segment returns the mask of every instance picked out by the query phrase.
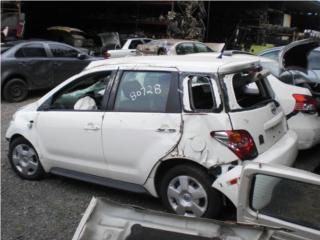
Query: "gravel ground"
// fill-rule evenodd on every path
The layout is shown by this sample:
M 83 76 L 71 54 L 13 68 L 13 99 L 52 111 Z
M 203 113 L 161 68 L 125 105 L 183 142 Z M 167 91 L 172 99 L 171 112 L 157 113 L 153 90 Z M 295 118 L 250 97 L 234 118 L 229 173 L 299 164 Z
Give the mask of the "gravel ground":
M 9 103 L 3 102 L 1 105 L 1 178 L 2 185 L 1 186 L 1 222 L 2 226 L 1 237 L 6 240 L 32 240 L 57 239 L 62 240 L 71 238 L 92 196 L 99 196 L 107 198 L 120 203 L 127 203 L 157 210 L 163 210 L 160 201 L 147 195 L 135 194 L 82 182 L 55 176 L 51 176 L 41 181 L 25 181 L 16 176 L 10 167 L 7 158 L 8 145 L 4 136 L 12 115 L 18 108 L 39 98 L 44 92 L 40 92 L 32 95 L 28 100 L 21 103 Z M 319 162 L 320 156 L 320 146 L 310 150 L 301 152 L 298 157 L 296 166 L 308 170 L 313 170 Z

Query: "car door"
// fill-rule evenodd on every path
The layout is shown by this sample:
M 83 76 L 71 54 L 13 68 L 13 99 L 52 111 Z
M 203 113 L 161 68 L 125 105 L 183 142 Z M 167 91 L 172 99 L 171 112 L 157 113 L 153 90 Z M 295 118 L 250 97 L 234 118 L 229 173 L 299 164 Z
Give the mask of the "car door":
M 102 124 L 102 134 L 103 148 L 106 160 L 108 164 L 109 175 L 111 178 L 143 185 L 155 164 L 163 157 L 167 155 L 176 145 L 180 139 L 181 117 L 180 101 L 178 90 L 178 71 L 174 68 L 147 68 L 141 69 L 136 68 L 126 68 L 120 69 L 110 102 Z
M 281 228 L 274 232 L 271 239 L 304 239 L 320 239 L 320 176 L 303 170 L 276 165 L 269 165 L 250 162 L 246 164 L 242 171 L 239 193 L 237 214 L 238 222 L 243 223 L 259 224 Z
M 35 125 L 38 135 L 38 142 L 41 154 L 45 161 L 51 164 L 50 168 L 58 168 L 67 169 L 90 174 L 102 176 L 106 175 L 106 163 L 103 155 L 101 143 L 101 135 L 102 121 L 105 109 L 105 98 L 110 87 L 115 73 L 113 70 L 104 71 L 86 74 L 74 80 L 56 92 L 45 102 L 38 108 L 38 116 Z
M 48 46 L 50 50 L 51 54 L 51 58 L 53 66 L 53 76 L 54 84 L 57 85 L 72 76 L 80 72 L 90 63 L 90 59 L 89 58 L 83 59 L 79 59 L 78 57 L 79 51 L 67 45 L 58 43 L 49 43 Z
M 19 73 L 26 77 L 31 89 L 47 88 L 53 86 L 53 78 L 52 63 L 45 49 L 44 43 L 36 42 L 34 43 L 30 43 L 22 45 L 15 53 L 15 57 L 17 61 L 17 69 Z

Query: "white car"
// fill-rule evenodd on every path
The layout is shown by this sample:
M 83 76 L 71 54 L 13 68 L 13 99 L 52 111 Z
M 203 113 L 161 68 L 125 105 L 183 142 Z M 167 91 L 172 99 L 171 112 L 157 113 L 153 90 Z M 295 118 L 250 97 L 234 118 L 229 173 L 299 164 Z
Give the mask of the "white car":
M 121 205 L 103 198 L 93 198 L 84 214 L 72 239 L 78 240 L 90 239 L 95 240 L 102 239 L 106 236 L 112 236 L 112 240 L 133 239 L 172 239 L 205 240 L 214 239 L 237 240 L 249 240 L 253 239 L 266 240 L 278 239 L 287 240 L 311 240 L 320 239 L 320 217 L 319 212 L 320 176 L 312 173 L 287 167 L 247 162 L 242 171 L 238 203 L 237 222 L 223 222 L 215 220 L 181 217 L 170 214 L 143 209 L 139 207 Z M 267 184 L 271 182 L 276 184 Z
M 104 54 L 106 58 L 115 58 L 132 56 L 136 56 L 136 49 L 138 45 L 147 43 L 151 41 L 153 39 L 147 38 L 130 38 L 126 40 L 120 49 L 109 50 Z
M 293 131 L 288 129 L 285 115 L 280 106 L 273 100 L 271 93 L 259 71 L 261 67 L 257 61 L 193 56 L 153 56 L 155 57 L 121 58 L 92 62 L 83 72 L 65 81 L 36 102 L 26 106 L 15 113 L 6 134 L 9 143 L 9 158 L 15 172 L 21 177 L 27 179 L 40 179 L 46 172 L 137 192 L 149 192 L 152 196 L 160 197 L 168 209 L 181 215 L 210 217 L 219 214 L 225 196 L 237 205 L 238 172 L 233 170 L 247 160 L 262 163 L 270 163 L 289 166 L 293 164 L 297 154 L 297 136 Z M 256 85 L 259 90 L 253 93 L 249 91 L 247 85 Z

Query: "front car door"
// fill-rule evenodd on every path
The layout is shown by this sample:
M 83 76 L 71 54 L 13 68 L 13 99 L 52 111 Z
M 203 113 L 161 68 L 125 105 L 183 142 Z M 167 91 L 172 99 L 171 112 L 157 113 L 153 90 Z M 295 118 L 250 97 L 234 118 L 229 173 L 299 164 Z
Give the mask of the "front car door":
M 107 93 L 110 89 L 115 72 L 106 70 L 83 75 L 64 86 L 50 97 L 47 101 L 42 104 L 38 110 L 38 116 L 35 122 L 35 126 L 38 134 L 38 142 L 43 160 L 50 165 L 48 169 L 59 168 L 66 169 L 90 174 L 103 176 L 105 175 L 106 163 L 103 154 L 101 144 L 101 131 Z
M 276 165 L 271 165 L 255 163 L 251 162 L 246 164 L 242 171 L 238 202 L 238 208 L 237 212 L 238 218 L 238 222 L 264 225 L 281 228 L 283 229 L 274 231 L 273 236 L 274 239 L 320 239 L 320 176 L 312 173 L 297 169 Z
M 132 68 L 128 67 L 120 70 L 115 83 L 108 106 L 108 110 L 104 117 L 102 128 L 102 132 L 103 148 L 106 160 L 108 163 L 109 177 L 111 178 L 138 184 L 143 184 L 146 180 L 154 165 L 174 148 L 180 139 L 181 112 L 180 101 L 178 90 L 178 73 L 176 69 L 172 68 L 165 69 L 163 68 L 146 69 Z
M 62 44 L 58 43 L 49 43 L 48 46 L 50 50 L 51 55 L 50 58 L 52 60 L 53 70 L 53 76 L 54 84 L 57 85 L 59 84 L 70 77 L 80 72 L 90 63 L 90 59 L 79 59 L 78 57 L 79 51 L 67 45 Z

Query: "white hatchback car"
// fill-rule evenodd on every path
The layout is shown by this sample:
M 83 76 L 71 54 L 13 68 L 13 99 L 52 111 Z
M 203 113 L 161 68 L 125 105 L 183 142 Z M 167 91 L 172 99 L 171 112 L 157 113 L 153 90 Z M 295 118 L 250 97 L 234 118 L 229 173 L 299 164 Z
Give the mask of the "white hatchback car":
M 168 209 L 181 215 L 209 217 L 217 215 L 223 203 L 223 196 L 227 196 L 236 206 L 237 198 L 239 172 L 234 170 L 246 160 L 291 166 L 297 155 L 297 136 L 293 131 L 288 130 L 285 115 L 278 103 L 273 100 L 261 67 L 257 61 L 206 57 L 180 56 L 157 56 L 149 57 L 115 59 L 93 62 L 81 73 L 65 81 L 36 102 L 26 106 L 15 113 L 5 136 L 10 141 L 9 158 L 15 172 L 21 177 L 27 179 L 40 179 L 46 172 L 136 192 L 147 192 L 156 197 L 161 197 Z M 251 92 L 249 85 L 256 85 L 258 90 Z

